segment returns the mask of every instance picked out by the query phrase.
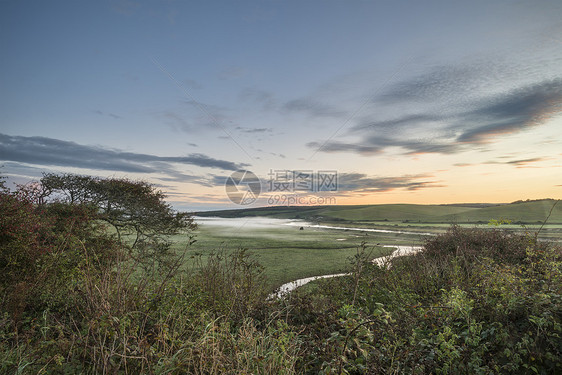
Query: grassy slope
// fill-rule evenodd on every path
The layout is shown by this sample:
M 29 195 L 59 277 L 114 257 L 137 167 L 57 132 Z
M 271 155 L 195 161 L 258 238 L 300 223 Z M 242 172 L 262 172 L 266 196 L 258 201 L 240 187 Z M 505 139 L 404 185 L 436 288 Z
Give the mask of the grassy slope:
M 337 209 L 329 208 L 324 211 L 324 215 L 328 216 L 353 221 L 362 220 L 373 220 L 380 221 L 387 220 L 391 221 L 404 220 L 408 220 L 428 222 L 435 222 L 442 221 L 441 217 L 445 215 L 457 214 L 467 211 L 472 211 L 478 209 L 470 208 L 449 206 L 427 205 L 399 204 L 391 204 L 387 205 L 379 205 L 356 207 L 348 209 L 342 209 L 343 207 Z
M 536 201 L 515 203 L 503 205 L 478 207 L 471 207 L 459 205 L 432 205 L 396 204 L 350 206 L 274 207 L 253 208 L 242 210 L 234 210 L 203 212 L 197 214 L 203 216 L 238 217 L 249 216 L 265 216 L 281 218 L 298 218 L 311 220 L 332 221 L 402 221 L 406 220 L 433 223 L 440 223 L 487 222 L 492 219 L 506 219 L 526 223 L 534 223 L 545 220 L 554 202 L 553 200 Z M 562 223 L 562 204 L 558 204 L 552 213 L 548 223 Z
M 491 219 L 509 219 L 515 222 L 519 221 L 529 223 L 543 222 L 547 217 L 555 201 L 542 200 L 541 201 L 514 203 L 512 204 L 479 209 L 475 211 L 467 211 L 457 215 L 458 221 L 469 222 L 480 221 L 488 221 Z M 562 203 L 558 203 L 555 207 L 549 220 L 549 223 L 562 223 Z M 448 218 L 454 219 L 451 215 Z

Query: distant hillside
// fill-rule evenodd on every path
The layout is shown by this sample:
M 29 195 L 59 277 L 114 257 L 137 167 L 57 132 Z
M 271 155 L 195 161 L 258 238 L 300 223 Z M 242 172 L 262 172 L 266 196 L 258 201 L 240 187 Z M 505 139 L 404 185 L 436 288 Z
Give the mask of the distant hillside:
M 551 199 L 532 201 L 520 201 L 508 204 L 484 204 L 421 205 L 413 204 L 352 205 L 346 206 L 276 206 L 256 208 L 199 212 L 195 214 L 199 216 L 237 217 L 258 216 L 292 219 L 301 219 L 319 221 L 348 222 L 393 221 L 404 221 L 434 223 L 477 223 L 487 222 L 492 219 L 506 219 L 511 220 L 515 223 L 525 223 L 530 224 L 544 221 L 556 201 Z M 562 223 L 562 202 L 555 207 L 548 223 Z

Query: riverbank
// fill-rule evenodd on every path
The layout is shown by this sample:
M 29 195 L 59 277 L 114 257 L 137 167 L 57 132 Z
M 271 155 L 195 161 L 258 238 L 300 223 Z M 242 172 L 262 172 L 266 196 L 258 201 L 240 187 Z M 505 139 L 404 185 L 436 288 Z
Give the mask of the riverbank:
M 349 275 L 349 273 L 339 273 L 337 274 L 333 274 L 303 278 L 283 284 L 273 293 L 268 297 L 269 299 L 276 298 L 283 298 L 292 291 L 313 281 L 329 278 L 345 276 Z M 394 252 L 389 255 L 375 258 L 371 261 L 381 267 L 389 267 L 392 259 L 402 256 L 412 255 L 422 250 L 422 246 L 404 246 L 384 245 L 381 247 L 392 248 L 397 248 Z

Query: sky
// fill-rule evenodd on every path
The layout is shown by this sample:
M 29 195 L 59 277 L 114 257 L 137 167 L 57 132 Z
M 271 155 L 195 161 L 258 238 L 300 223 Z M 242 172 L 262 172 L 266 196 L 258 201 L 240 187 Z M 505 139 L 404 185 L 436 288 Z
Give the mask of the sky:
M 522 199 L 562 198 L 562 1 L 316 1 L 165 1 L 52 1 L 0 0 L 0 172 L 11 184 L 40 179 L 42 173 L 71 173 L 149 181 L 168 195 L 168 201 L 179 210 L 205 210 L 291 204 L 344 204 L 509 202 Z M 232 198 L 232 189 L 248 199 Z

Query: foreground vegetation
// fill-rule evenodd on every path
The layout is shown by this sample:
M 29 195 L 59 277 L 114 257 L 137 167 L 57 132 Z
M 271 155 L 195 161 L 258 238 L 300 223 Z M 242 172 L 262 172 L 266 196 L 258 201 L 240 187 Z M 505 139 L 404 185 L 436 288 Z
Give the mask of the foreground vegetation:
M 260 374 L 469 373 L 541 373 L 561 373 L 562 323 L 562 250 L 555 245 L 538 241 L 535 234 L 518 235 L 497 229 L 487 231 L 453 226 L 445 233 L 427 240 L 422 253 L 394 260 L 391 268 L 380 268 L 369 262 L 368 249 L 360 245 L 350 260 L 351 276 L 321 281 L 312 288 L 296 292 L 283 300 L 269 300 L 264 268 L 246 250 L 211 254 L 189 269 L 183 268 L 185 252 L 166 243 L 166 236 L 183 234 L 189 244 L 193 227 L 187 217 L 175 214 L 162 201 L 162 196 L 145 184 L 128 181 L 82 180 L 98 198 L 91 200 L 91 193 L 78 200 L 63 194 L 49 200 L 42 186 L 0 193 L 1 224 L 0 243 L 0 373 L 15 374 L 61 373 L 110 374 Z M 109 230 L 114 224 L 123 225 L 150 213 L 161 212 L 160 220 Z M 107 207 L 120 207 L 116 213 Z

